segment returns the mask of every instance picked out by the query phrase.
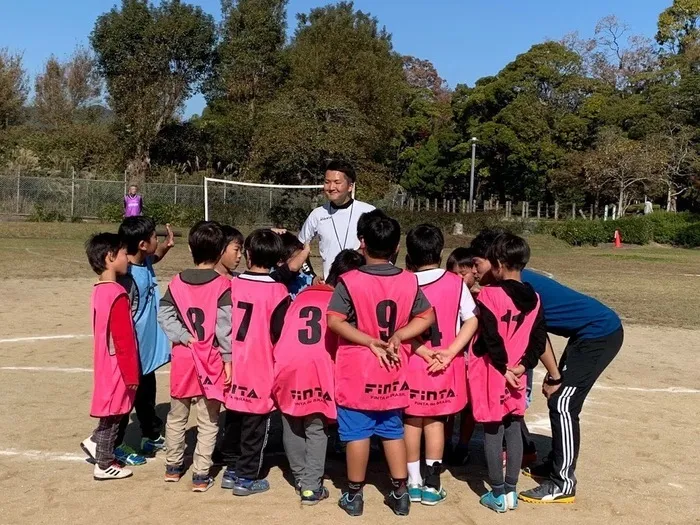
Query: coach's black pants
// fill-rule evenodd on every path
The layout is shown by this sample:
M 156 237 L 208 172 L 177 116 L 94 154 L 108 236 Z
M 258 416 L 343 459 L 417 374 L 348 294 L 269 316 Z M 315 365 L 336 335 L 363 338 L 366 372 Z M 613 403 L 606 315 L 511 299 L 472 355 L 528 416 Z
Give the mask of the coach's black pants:
M 163 421 L 156 415 L 156 379 L 155 372 L 150 373 L 140 377 L 139 384 L 136 393 L 134 403 L 134 408 L 140 425 L 142 436 L 149 439 L 157 439 L 161 434 L 163 426 Z M 129 422 L 130 414 L 126 414 L 120 423 L 116 441 L 116 446 L 121 445 Z
M 622 328 L 608 336 L 596 339 L 581 339 L 570 341 L 564 351 L 559 367 L 563 379 L 561 388 L 549 399 L 548 403 L 552 433 L 552 479 L 565 494 L 573 493 L 576 484 L 575 471 L 580 445 L 580 432 L 579 417 L 584 401 L 597 379 L 618 353 L 623 343 L 623 329 Z
M 227 469 L 235 470 L 237 477 L 254 480 L 259 478 L 263 463 L 263 456 L 269 430 L 270 414 L 261 415 L 238 412 L 226 409 L 223 433 L 220 451 Z

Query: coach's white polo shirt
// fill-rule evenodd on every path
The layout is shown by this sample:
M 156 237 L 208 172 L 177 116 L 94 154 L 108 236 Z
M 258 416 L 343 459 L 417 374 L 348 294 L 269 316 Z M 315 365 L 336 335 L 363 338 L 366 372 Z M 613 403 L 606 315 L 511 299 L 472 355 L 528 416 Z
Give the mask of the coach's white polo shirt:
M 344 249 L 358 249 L 360 244 L 357 235 L 357 223 L 362 214 L 374 210 L 375 206 L 356 200 L 353 200 L 339 208 L 329 202 L 313 210 L 305 222 L 298 236 L 299 240 L 303 243 L 308 243 L 318 235 L 320 255 L 323 261 L 323 273 L 325 279 L 328 275 L 330 268 L 338 253 Z

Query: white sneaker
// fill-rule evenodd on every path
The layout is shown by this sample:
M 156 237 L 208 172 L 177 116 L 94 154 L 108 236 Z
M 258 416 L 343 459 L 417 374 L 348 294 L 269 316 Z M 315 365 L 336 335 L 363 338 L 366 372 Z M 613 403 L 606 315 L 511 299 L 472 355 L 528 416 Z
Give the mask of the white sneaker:
M 90 436 L 84 440 L 80 444 L 81 448 L 93 463 L 96 459 L 96 443 L 92 440 L 92 436 Z
M 510 510 L 516 510 L 518 507 L 518 499 L 516 490 L 505 494 L 506 502 L 509 511 Z
M 115 462 L 107 468 L 103 470 L 96 464 L 94 467 L 93 475 L 94 479 L 98 481 L 128 478 L 133 475 L 133 472 L 129 469 L 122 467 L 117 463 Z

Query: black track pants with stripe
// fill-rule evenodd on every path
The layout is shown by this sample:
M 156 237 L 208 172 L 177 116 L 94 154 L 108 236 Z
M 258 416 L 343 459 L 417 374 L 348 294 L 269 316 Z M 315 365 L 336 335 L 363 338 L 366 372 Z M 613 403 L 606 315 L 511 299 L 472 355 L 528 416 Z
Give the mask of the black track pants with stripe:
M 267 443 L 270 421 L 270 414 L 261 415 L 237 412 L 227 409 L 225 415 L 221 452 L 224 462 L 228 469 L 235 470 L 237 477 L 254 480 L 259 479 L 262 470 L 264 450 Z
M 576 485 L 575 470 L 580 448 L 580 431 L 579 416 L 586 398 L 597 379 L 618 353 L 622 345 L 624 336 L 623 329 L 622 328 L 608 336 L 596 339 L 582 339 L 570 341 L 563 354 L 559 366 L 563 379 L 561 388 L 549 399 L 548 403 L 552 433 L 552 479 L 564 494 L 573 493 Z

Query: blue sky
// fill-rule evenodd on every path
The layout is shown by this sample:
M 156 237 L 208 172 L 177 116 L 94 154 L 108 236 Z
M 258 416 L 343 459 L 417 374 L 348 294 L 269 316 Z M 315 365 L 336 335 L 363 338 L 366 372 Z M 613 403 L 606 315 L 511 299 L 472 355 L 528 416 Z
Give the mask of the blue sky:
M 592 35 L 597 20 L 609 14 L 615 14 L 629 25 L 633 32 L 653 37 L 659 13 L 671 4 L 671 0 L 370 0 L 355 0 L 355 8 L 374 14 L 392 34 L 395 48 L 398 52 L 430 60 L 452 87 L 459 83 L 473 84 L 479 77 L 495 74 L 518 54 L 527 50 L 532 45 L 548 38 L 557 39 L 569 32 L 577 30 L 584 35 Z M 8 0 L 3 2 L 0 20 L 0 47 L 23 52 L 25 66 L 32 77 L 40 71 L 44 62 L 52 53 L 61 58 L 67 57 L 78 44 L 86 44 L 96 18 L 115 4 L 115 0 Z M 321 0 L 290 0 L 288 8 L 289 33 L 296 27 L 295 14 L 329 2 Z M 220 13 L 220 0 L 190 0 L 219 19 Z M 200 95 L 188 102 L 186 114 L 199 113 L 205 104 Z

